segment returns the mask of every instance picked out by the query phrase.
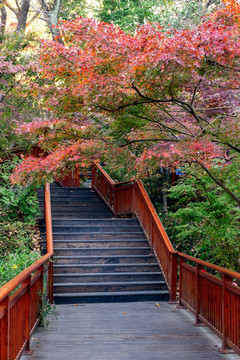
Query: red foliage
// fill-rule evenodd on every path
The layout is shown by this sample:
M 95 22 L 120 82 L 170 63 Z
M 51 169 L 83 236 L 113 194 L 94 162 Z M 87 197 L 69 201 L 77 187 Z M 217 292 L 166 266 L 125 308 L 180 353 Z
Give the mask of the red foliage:
M 56 164 L 65 164 L 69 161 L 82 159 L 82 154 L 88 154 L 90 146 L 87 139 L 95 139 L 98 153 L 103 153 L 108 142 L 117 143 L 115 147 L 129 145 L 129 152 L 142 153 L 137 163 L 154 158 L 158 160 L 158 165 L 175 167 L 186 161 L 203 163 L 210 166 L 215 156 L 224 156 L 227 148 L 238 148 L 239 134 L 239 113 L 240 107 L 238 90 L 240 85 L 239 68 L 240 50 L 239 41 L 240 37 L 239 4 L 235 1 L 226 0 L 226 6 L 217 11 L 196 28 L 164 33 L 159 24 L 147 24 L 139 28 L 134 37 L 111 25 L 96 20 L 79 18 L 72 22 L 64 22 L 61 28 L 65 45 L 47 41 L 42 43 L 40 62 L 41 73 L 49 84 L 38 90 L 41 97 L 45 99 L 45 106 L 57 116 L 65 119 L 40 122 L 24 126 L 19 131 L 26 131 L 33 137 L 37 136 L 40 146 L 54 152 L 45 163 L 39 166 L 47 167 L 48 160 L 53 174 Z M 17 170 L 16 174 L 34 172 L 28 159 L 28 167 Z M 138 146 L 140 142 L 144 142 L 144 148 Z M 82 124 L 83 118 L 85 122 L 84 129 Z M 69 151 L 75 154 L 69 156 Z M 15 179 L 20 180 L 15 174 Z

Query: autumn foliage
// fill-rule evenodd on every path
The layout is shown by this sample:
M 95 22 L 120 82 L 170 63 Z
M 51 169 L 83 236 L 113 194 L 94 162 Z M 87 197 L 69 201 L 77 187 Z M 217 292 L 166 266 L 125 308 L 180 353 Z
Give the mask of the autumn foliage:
M 240 149 L 239 138 L 240 127 L 239 122 L 240 98 L 239 100 L 240 35 L 239 2 L 226 0 L 223 6 L 193 29 L 175 30 L 164 32 L 160 24 L 146 24 L 138 28 L 136 35 L 129 35 L 113 25 L 91 19 L 79 18 L 72 22 L 66 21 L 60 26 L 65 45 L 54 42 L 43 42 L 39 60 L 41 76 L 45 78 L 45 85 L 37 88 L 38 95 L 42 100 L 42 104 L 52 117 L 52 119 L 19 126 L 19 131 L 32 139 L 51 155 L 43 159 L 27 158 L 13 176 L 13 181 L 17 182 L 22 181 L 31 174 L 36 177 L 47 173 L 52 176 L 58 169 L 78 163 L 83 166 L 94 158 L 104 158 L 108 150 L 108 161 L 112 161 L 108 149 L 120 151 L 124 148 L 135 161 L 135 168 L 143 172 L 146 164 L 175 168 L 185 163 L 194 163 L 210 174 L 212 164 L 219 158 L 226 165 L 233 158 L 238 158 Z

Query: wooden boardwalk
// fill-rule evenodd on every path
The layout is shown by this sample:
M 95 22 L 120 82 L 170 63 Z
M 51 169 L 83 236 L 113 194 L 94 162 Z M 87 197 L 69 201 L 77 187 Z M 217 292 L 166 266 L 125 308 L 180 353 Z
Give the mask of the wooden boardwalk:
M 221 355 L 217 350 L 220 345 L 220 341 L 208 328 L 193 327 L 194 318 L 187 310 L 177 309 L 175 305 L 170 305 L 165 302 L 161 302 L 158 307 L 155 302 L 138 302 L 134 303 L 114 303 L 67 305 L 58 305 L 56 311 L 58 319 L 50 318 L 48 329 L 39 329 L 34 335 L 31 342 L 33 355 L 29 356 L 23 355 L 22 360 L 104 360 L 177 360 L 181 359 L 188 360 L 239 360 L 239 355 Z

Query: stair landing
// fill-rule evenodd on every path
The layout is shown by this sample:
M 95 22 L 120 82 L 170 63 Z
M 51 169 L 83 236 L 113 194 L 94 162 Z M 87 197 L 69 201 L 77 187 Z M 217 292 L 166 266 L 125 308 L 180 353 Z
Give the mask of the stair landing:
M 222 343 L 208 328 L 193 327 L 194 318 L 187 310 L 179 309 L 162 301 L 157 307 L 156 302 L 142 302 L 138 303 L 83 304 L 79 305 L 57 305 L 57 320 L 53 317 L 49 318 L 49 324 L 47 329 L 40 329 L 32 336 L 31 347 L 34 351 L 32 356 L 23 356 L 21 360 L 64 360 L 68 359 L 75 360 L 201 360 L 239 360 L 239 355 L 221 355 L 217 350 Z

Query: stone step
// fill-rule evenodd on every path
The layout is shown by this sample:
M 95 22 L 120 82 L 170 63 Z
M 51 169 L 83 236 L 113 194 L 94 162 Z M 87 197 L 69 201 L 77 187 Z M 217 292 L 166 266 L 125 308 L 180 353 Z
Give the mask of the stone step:
M 128 264 L 123 264 L 62 264 L 60 265 L 54 264 L 54 274 L 77 273 L 93 273 L 126 272 L 152 272 L 159 271 L 159 267 L 157 263 L 142 263 L 134 264 L 132 263 Z
M 54 256 L 54 263 L 58 265 L 63 264 L 129 264 L 134 263 L 132 264 L 138 263 L 136 264 L 143 263 L 156 263 L 155 257 L 152 255 L 113 255 L 109 256 Z
M 131 292 L 140 291 L 162 290 L 166 290 L 166 285 L 164 281 L 134 281 L 122 282 L 119 281 L 115 282 L 103 282 L 99 283 L 99 282 L 93 283 L 95 282 L 83 283 L 58 283 L 54 285 L 54 294 L 67 293 L 75 293 L 104 292 L 109 292 L 107 291 L 116 292 L 127 291 Z
M 84 233 L 68 233 L 70 232 L 62 233 L 55 233 L 54 236 L 54 242 L 60 240 L 64 240 L 68 241 L 72 240 L 76 241 L 87 240 L 94 240 L 98 241 L 105 240 L 126 240 L 124 241 L 131 240 L 142 240 L 146 239 L 144 234 L 141 230 L 140 232 L 130 233 L 115 232 L 115 233 L 111 232 L 102 234 L 103 233 L 88 233 L 90 232 Z M 42 239 L 46 241 L 46 233 L 41 232 Z
M 151 255 L 151 249 L 148 248 L 150 247 L 131 247 L 131 249 L 128 247 L 118 247 L 98 248 L 99 247 L 91 248 L 58 248 L 54 245 L 54 255 L 57 256 L 97 256 L 122 255 L 126 255 L 130 254 L 133 255 Z M 98 246 L 98 244 L 95 245 Z
M 105 302 L 103 303 L 112 302 L 125 302 L 148 301 L 169 301 L 169 292 L 166 290 L 158 290 L 153 291 L 137 291 L 133 292 L 129 291 L 123 292 L 102 292 L 82 293 L 74 294 L 70 293 L 54 294 L 54 300 L 56 304 L 65 304 L 96 303 Z
M 54 283 L 81 283 L 96 282 L 94 283 L 101 282 L 115 282 L 120 281 L 118 282 L 137 281 L 159 281 L 163 280 L 163 276 L 160 271 L 156 272 L 134 272 L 130 273 L 126 272 L 125 273 L 121 272 L 111 273 L 86 273 L 80 274 L 76 273 L 62 274 L 54 274 Z
M 96 226 L 100 226 L 105 225 L 103 226 L 109 225 L 113 226 L 132 225 L 139 226 L 139 223 L 137 219 L 114 219 L 116 218 L 110 219 L 97 219 L 99 218 L 93 219 L 71 219 L 73 218 L 67 219 L 65 218 L 61 220 L 57 219 L 52 219 L 52 225 L 55 226 L 68 226 L 66 227 L 75 226 L 92 226 L 92 225 Z M 40 225 L 44 226 L 43 219 L 40 223 Z
M 142 229 L 139 225 L 124 225 L 120 226 L 116 224 L 116 226 L 106 225 L 92 225 L 74 226 L 74 225 L 67 227 L 69 226 L 62 225 L 52 226 L 53 234 L 60 233 L 95 233 L 93 234 L 100 233 L 104 233 L 104 234 L 117 232 L 116 233 L 122 232 L 120 233 L 137 233 L 135 232 L 141 233 Z M 43 226 L 40 226 L 41 231 L 45 232 L 45 226 L 41 225 Z
M 130 239 L 122 240 L 121 239 L 117 240 L 82 240 L 56 240 L 55 238 L 54 243 L 54 250 L 57 255 L 56 250 L 59 249 L 76 249 L 81 251 L 81 249 L 92 249 L 94 250 L 96 248 L 103 249 L 120 248 L 118 249 L 125 248 L 134 248 L 138 247 L 148 249 L 150 253 L 149 244 L 146 240 L 134 240 Z M 42 248 L 45 249 L 46 247 L 46 242 L 42 242 Z

